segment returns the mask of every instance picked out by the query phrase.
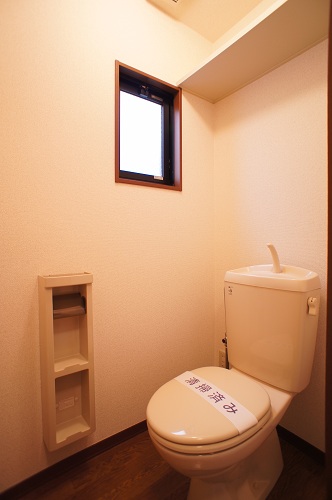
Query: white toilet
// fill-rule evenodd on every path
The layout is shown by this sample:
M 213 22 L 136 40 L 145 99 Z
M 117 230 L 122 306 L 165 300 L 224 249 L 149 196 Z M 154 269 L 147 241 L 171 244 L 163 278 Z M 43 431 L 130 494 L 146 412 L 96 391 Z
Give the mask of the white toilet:
M 281 472 L 283 464 L 276 428 L 294 396 L 309 384 L 315 347 L 320 295 L 320 282 L 317 273 L 293 266 L 280 266 L 277 255 L 272 247 L 273 265 L 252 266 L 227 272 L 225 276 L 225 306 L 228 353 L 231 370 L 215 367 L 205 367 L 188 371 L 163 385 L 152 397 L 147 408 L 147 423 L 151 440 L 160 454 L 174 469 L 191 478 L 189 500 L 231 499 L 235 500 L 264 499 L 272 489 Z

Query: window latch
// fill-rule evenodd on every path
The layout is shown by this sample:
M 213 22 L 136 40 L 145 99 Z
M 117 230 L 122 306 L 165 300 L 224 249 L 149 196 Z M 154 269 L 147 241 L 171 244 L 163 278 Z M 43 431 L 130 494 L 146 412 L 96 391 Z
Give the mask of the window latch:
M 149 96 L 149 88 L 147 86 L 143 85 L 141 85 L 140 90 L 140 95 L 141 97 L 145 97 L 148 98 Z

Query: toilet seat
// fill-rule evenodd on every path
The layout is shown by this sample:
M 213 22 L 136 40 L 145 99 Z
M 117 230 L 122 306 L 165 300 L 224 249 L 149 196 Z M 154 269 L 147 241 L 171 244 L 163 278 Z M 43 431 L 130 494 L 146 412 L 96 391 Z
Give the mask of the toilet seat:
M 231 421 L 191 390 L 178 381 L 174 379 L 161 386 L 152 397 L 147 408 L 147 419 L 149 430 L 154 439 L 165 447 L 177 452 L 195 454 L 214 453 L 228 449 L 242 443 L 262 428 L 270 418 L 271 406 L 269 395 L 261 385 L 238 372 L 217 367 L 206 367 L 192 370 L 194 374 L 207 380 L 228 394 L 252 413 L 257 418 L 257 423 L 242 433 L 237 429 Z

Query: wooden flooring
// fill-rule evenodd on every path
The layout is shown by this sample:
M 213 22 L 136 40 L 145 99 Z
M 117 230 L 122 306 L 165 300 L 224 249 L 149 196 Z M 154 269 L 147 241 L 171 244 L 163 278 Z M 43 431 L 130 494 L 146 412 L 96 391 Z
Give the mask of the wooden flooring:
M 20 497 L 26 500 L 40 499 L 51 500 L 81 499 L 86 500 L 116 499 L 123 500 L 185 500 L 189 484 L 189 480 L 171 469 L 159 456 L 152 445 L 147 432 L 142 432 L 136 436 L 67 471 L 60 476 L 52 479 L 31 492 Z M 325 493 L 324 467 L 294 446 L 281 439 L 281 445 L 285 464 L 284 470 L 268 500 L 327 500 Z

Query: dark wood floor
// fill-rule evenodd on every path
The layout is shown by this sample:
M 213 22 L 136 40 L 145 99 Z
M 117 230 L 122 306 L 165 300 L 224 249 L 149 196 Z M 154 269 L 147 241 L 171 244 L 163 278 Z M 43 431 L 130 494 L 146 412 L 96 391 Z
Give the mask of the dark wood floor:
M 32 492 L 20 497 L 26 500 L 38 499 L 55 500 L 75 499 L 92 500 L 110 499 L 132 500 L 185 500 L 189 485 L 189 480 L 171 469 L 159 456 L 152 445 L 147 432 L 143 432 L 136 436 L 95 457 L 40 486 Z M 281 446 L 285 464 L 284 470 L 268 500 L 326 500 L 325 490 L 324 467 L 316 461 L 286 441 L 281 438 Z

